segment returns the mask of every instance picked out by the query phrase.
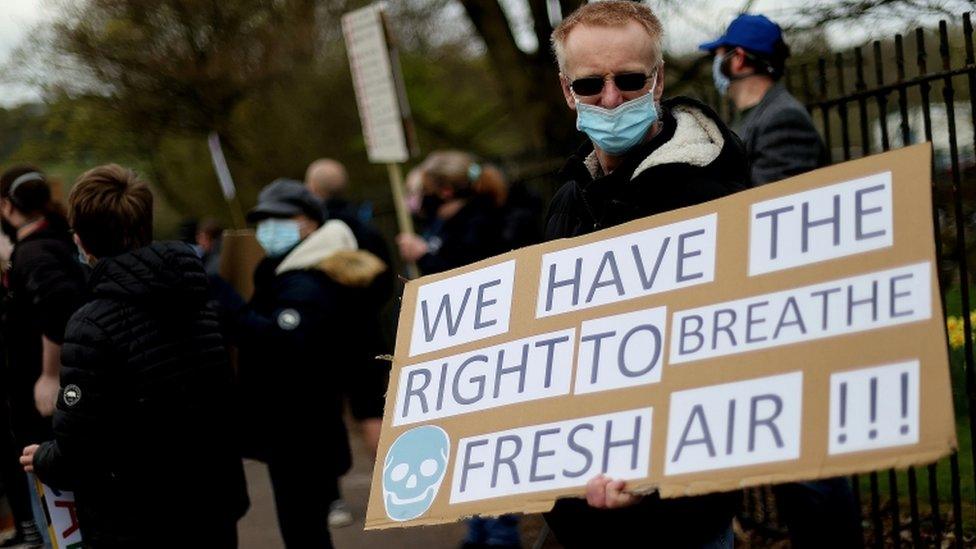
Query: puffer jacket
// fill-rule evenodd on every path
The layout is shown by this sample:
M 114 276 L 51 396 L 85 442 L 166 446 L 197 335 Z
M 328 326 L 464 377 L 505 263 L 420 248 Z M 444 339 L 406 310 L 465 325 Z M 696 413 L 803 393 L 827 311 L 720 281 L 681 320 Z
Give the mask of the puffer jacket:
M 559 174 L 564 183 L 552 201 L 546 221 L 546 236 L 549 240 L 580 235 L 648 216 L 697 204 L 731 194 L 748 186 L 748 172 L 744 153 L 738 139 L 707 106 L 688 98 L 675 98 L 663 102 L 662 130 L 649 141 L 631 150 L 611 174 L 602 174 L 590 144 L 584 145 Z M 737 498 L 735 493 L 663 500 L 651 493 L 632 507 L 610 511 L 591 508 L 581 499 L 559 499 L 546 519 L 559 541 L 567 547 L 700 547 L 728 531 Z
M 325 472 L 339 476 L 351 466 L 348 438 L 342 415 L 342 395 L 348 394 L 353 415 L 359 419 L 382 416 L 388 366 L 378 359 L 377 342 L 380 336 L 368 292 L 373 280 L 388 267 L 374 255 L 360 249 L 351 229 L 340 220 L 330 220 L 284 256 L 264 258 L 255 271 L 255 291 L 250 302 L 237 308 L 226 296 L 220 301 L 229 310 L 230 331 L 240 352 L 238 373 L 243 394 L 241 416 L 246 426 L 245 441 L 247 455 L 267 462 L 308 454 L 310 449 L 298 441 L 314 438 L 315 464 Z
M 230 415 L 234 409 L 233 373 L 228 363 L 215 312 L 206 306 L 207 284 L 202 264 L 188 244 L 159 243 L 100 261 L 91 275 L 89 300 L 68 321 L 62 352 L 62 389 L 54 419 L 55 440 L 43 443 L 34 458 L 35 471 L 41 480 L 56 489 L 74 490 L 83 538 L 89 547 L 165 547 L 192 546 L 194 535 L 231 528 L 248 506 L 243 470 Z

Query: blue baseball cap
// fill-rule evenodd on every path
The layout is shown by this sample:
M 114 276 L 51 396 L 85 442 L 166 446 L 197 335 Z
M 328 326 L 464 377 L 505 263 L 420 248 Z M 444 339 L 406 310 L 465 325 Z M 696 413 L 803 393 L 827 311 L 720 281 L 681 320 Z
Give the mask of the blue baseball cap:
M 774 53 L 776 44 L 783 41 L 781 27 L 763 15 L 756 15 L 742 14 L 732 21 L 724 35 L 716 40 L 698 45 L 699 49 L 711 52 L 721 47 L 740 47 L 751 52 L 770 55 Z

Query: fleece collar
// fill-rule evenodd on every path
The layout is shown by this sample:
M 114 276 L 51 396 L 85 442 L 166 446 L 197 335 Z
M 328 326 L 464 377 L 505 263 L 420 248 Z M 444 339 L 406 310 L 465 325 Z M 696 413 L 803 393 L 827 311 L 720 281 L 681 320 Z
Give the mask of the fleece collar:
M 287 272 L 313 269 L 321 271 L 343 286 L 362 287 L 368 286 L 377 276 L 388 268 L 384 262 L 369 252 L 358 249 L 358 243 L 350 227 L 339 219 L 333 219 L 328 221 L 294 248 L 278 266 L 275 271 L 278 276 Z
M 718 158 L 725 144 L 725 139 L 720 128 L 708 114 L 693 105 L 682 104 L 670 106 L 670 114 L 675 122 L 674 135 L 664 143 L 654 149 L 637 167 L 632 174 L 630 180 L 635 179 L 643 172 L 650 168 L 660 165 L 677 163 L 688 164 L 700 167 L 707 166 Z M 605 175 L 594 150 L 583 159 L 583 164 L 593 181 Z
M 638 165 L 631 177 L 632 181 L 644 171 L 657 165 L 680 163 L 701 167 L 707 166 L 718 158 L 726 141 L 718 125 L 704 111 L 689 105 L 672 106 L 671 112 L 677 123 L 674 137 L 656 149 Z
M 350 228 L 342 221 L 334 219 L 328 221 L 297 245 L 277 267 L 276 274 L 281 274 L 289 271 L 302 270 L 318 267 L 321 262 L 341 251 L 353 251 L 358 249 L 358 243 Z

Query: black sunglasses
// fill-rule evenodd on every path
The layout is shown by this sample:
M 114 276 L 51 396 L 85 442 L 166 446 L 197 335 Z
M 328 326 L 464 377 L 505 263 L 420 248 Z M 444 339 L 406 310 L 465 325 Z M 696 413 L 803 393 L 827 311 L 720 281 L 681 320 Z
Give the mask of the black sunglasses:
M 612 78 L 616 87 L 621 91 L 626 92 L 640 91 L 651 77 L 643 73 L 636 72 L 634 73 L 626 73 L 614 75 Z M 603 90 L 606 78 L 598 76 L 591 76 L 576 79 L 571 82 L 570 87 L 577 95 L 586 96 L 590 96 L 599 94 Z

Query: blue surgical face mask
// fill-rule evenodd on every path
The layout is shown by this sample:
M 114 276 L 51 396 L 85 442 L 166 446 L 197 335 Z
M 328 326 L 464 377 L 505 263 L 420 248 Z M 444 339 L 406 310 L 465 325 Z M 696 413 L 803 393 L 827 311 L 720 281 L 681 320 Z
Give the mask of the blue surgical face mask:
M 76 246 L 78 253 L 78 261 L 82 264 L 91 266 L 91 261 L 89 256 L 84 250 L 81 246 L 76 244 Z
M 723 72 L 722 67 L 724 61 L 732 52 L 730 52 L 725 55 L 716 55 L 713 61 L 712 74 L 715 87 L 721 96 L 725 96 L 726 95 L 731 84 L 731 79 Z
M 659 118 L 658 110 L 655 104 L 653 91 L 656 86 L 652 82 L 651 91 L 640 97 L 624 103 L 613 109 L 608 109 L 594 105 L 583 103 L 576 99 L 577 115 L 577 128 L 587 134 L 594 144 L 606 153 L 613 155 L 624 154 L 642 141 L 650 128 Z
M 298 221 L 283 219 L 266 219 L 257 224 L 256 238 L 269 257 L 279 256 L 287 252 L 300 242 L 301 238 L 299 225 Z

